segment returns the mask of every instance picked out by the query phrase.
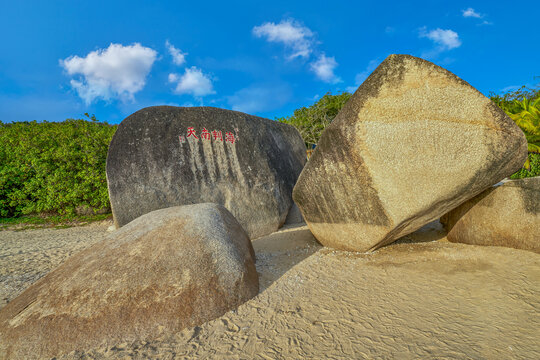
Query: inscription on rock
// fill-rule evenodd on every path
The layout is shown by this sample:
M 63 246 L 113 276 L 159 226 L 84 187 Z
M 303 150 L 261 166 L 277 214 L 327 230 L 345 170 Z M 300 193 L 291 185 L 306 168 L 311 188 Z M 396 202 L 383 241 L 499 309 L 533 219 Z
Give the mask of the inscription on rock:
M 120 227 L 140 216 L 154 210 L 174 206 L 207 202 L 222 204 L 235 216 L 252 239 L 276 231 L 284 222 L 292 202 L 292 189 L 306 161 L 305 148 L 300 134 L 291 126 L 274 121 L 234 111 L 208 107 L 189 108 L 165 106 L 144 108 L 126 118 L 120 125 L 110 145 L 107 163 L 107 175 L 110 199 L 116 226 Z

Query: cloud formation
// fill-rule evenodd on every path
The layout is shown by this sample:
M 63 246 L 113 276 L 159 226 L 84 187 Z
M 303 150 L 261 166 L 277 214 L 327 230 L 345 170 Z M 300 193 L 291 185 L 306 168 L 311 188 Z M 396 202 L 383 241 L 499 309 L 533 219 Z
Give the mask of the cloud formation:
M 315 74 L 318 79 L 328 83 L 336 83 L 341 82 L 341 79 L 335 75 L 334 71 L 338 64 L 334 57 L 328 57 L 323 53 L 316 50 L 315 34 L 310 29 L 294 19 L 286 19 L 277 24 L 273 22 L 266 22 L 259 26 L 255 26 L 252 31 L 255 36 L 259 38 L 264 38 L 268 41 L 282 44 L 290 51 L 287 56 L 287 60 L 292 60 L 296 58 L 301 58 L 305 60 L 312 60 L 309 64 L 309 69 Z
M 462 10 L 462 13 L 463 17 L 467 18 L 471 18 L 482 19 L 486 17 L 486 14 L 482 14 L 477 12 L 472 8 L 468 7 L 466 10 Z M 489 21 L 485 20 L 481 21 L 483 22 L 477 24 L 478 26 L 487 25 L 493 25 L 493 23 Z
M 288 55 L 288 59 L 293 59 L 298 57 L 307 58 L 309 57 L 313 50 L 313 40 L 314 34 L 310 29 L 302 25 L 297 21 L 293 19 L 286 19 L 288 20 L 283 20 L 279 23 L 267 22 L 259 26 L 255 26 L 252 31 L 255 36 L 259 38 L 265 38 L 267 41 L 285 44 L 284 45 L 292 52 Z
M 444 30 L 439 28 L 426 32 L 425 28 L 423 28 L 420 33 L 420 37 L 425 37 L 433 41 L 436 45 L 440 47 L 444 50 L 449 50 L 461 46 L 461 42 L 457 33 L 452 30 Z
M 469 17 L 478 18 L 482 18 L 483 16 L 475 11 L 474 9 L 469 7 L 468 9 L 464 10 L 462 10 L 462 13 L 463 17 Z
M 180 66 L 184 64 L 185 62 L 185 56 L 189 54 L 185 53 L 182 53 L 180 49 L 175 48 L 167 39 L 166 44 L 166 46 L 169 52 L 173 59 L 173 63 L 176 65 Z
M 419 37 L 422 38 L 428 38 L 434 43 L 435 47 L 432 49 L 421 54 L 421 56 L 425 58 L 435 58 L 441 53 L 461 46 L 461 41 L 458 34 L 454 31 L 449 29 L 446 30 L 438 28 L 427 32 L 426 27 L 420 28 Z
M 325 82 L 330 83 L 337 83 L 341 81 L 341 79 L 335 75 L 334 70 L 338 65 L 334 57 L 327 57 L 323 52 L 318 58 L 318 59 L 310 64 L 310 68 L 316 75 L 319 79 Z
M 177 94 L 190 94 L 196 97 L 201 97 L 212 94 L 215 94 L 211 78 L 193 65 L 191 68 L 186 68 L 184 74 L 180 75 L 173 73 L 169 74 L 168 79 L 170 83 L 175 83 L 176 85 L 174 91 Z
M 134 94 L 143 89 L 146 83 L 146 79 L 157 57 L 157 52 L 150 48 L 141 46 L 138 42 L 127 46 L 111 43 L 107 49 L 101 49 L 91 52 L 84 57 L 72 56 L 58 62 L 70 76 L 78 76 L 77 79 L 72 79 L 70 83 L 87 105 L 100 98 L 107 101 L 116 98 L 125 101 L 134 99 Z

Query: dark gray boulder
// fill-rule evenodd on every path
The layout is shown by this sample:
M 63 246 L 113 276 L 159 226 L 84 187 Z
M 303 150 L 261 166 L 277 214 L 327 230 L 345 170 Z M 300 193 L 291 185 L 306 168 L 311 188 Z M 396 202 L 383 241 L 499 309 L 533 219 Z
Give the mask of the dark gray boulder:
M 306 161 L 306 153 L 303 141 L 297 130 L 291 126 L 274 121 L 238 112 L 210 107 L 182 107 L 158 106 L 145 108 L 131 115 L 122 121 L 110 144 L 107 161 L 107 176 L 110 199 L 116 227 L 120 227 L 140 216 L 154 210 L 180 205 L 210 202 L 224 205 L 235 217 L 247 232 L 251 239 L 274 232 L 282 225 L 292 204 L 292 189 Z
M 197 204 L 158 210 L 136 219 L 112 234 L 108 238 L 69 258 L 66 262 L 34 284 L 0 310 L 0 359 L 39 359 L 55 357 L 74 350 L 85 350 L 101 344 L 128 342 L 170 335 L 188 327 L 196 326 L 220 316 L 257 295 L 259 286 L 252 244 L 242 227 L 223 206 L 216 204 Z

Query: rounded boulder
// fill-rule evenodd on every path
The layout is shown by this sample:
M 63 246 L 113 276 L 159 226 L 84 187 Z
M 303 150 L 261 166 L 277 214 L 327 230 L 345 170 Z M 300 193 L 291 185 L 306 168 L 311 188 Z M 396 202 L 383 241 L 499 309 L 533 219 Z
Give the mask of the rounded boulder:
M 258 294 L 258 275 L 254 264 L 255 258 L 251 243 L 246 233 L 235 219 L 223 206 L 215 204 L 198 204 L 154 211 L 140 217 L 113 233 L 105 240 L 77 254 L 30 287 L 0 310 L 0 358 L 48 358 L 79 349 L 86 349 L 105 343 L 127 342 L 176 332 L 184 328 L 198 325 L 220 316 Z

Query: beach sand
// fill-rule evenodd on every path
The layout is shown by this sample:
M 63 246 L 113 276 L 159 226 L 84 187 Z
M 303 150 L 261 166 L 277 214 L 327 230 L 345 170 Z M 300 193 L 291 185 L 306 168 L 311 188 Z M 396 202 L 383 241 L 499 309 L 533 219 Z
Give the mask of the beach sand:
M 275 233 L 253 241 L 261 286 L 258 296 L 219 318 L 197 327 L 155 338 L 117 344 L 105 344 L 93 349 L 84 349 L 66 354 L 60 358 L 145 358 L 168 359 L 176 358 L 271 359 L 325 358 L 336 359 L 365 358 L 435 358 L 540 359 L 540 255 L 526 251 L 500 247 L 484 247 L 451 243 L 446 240 L 444 231 L 437 221 L 416 232 L 371 254 L 350 253 L 324 248 L 317 243 L 305 225 L 288 226 Z M 58 230 L 0 231 L 0 293 L 0 307 L 72 254 L 106 237 L 108 223 Z

